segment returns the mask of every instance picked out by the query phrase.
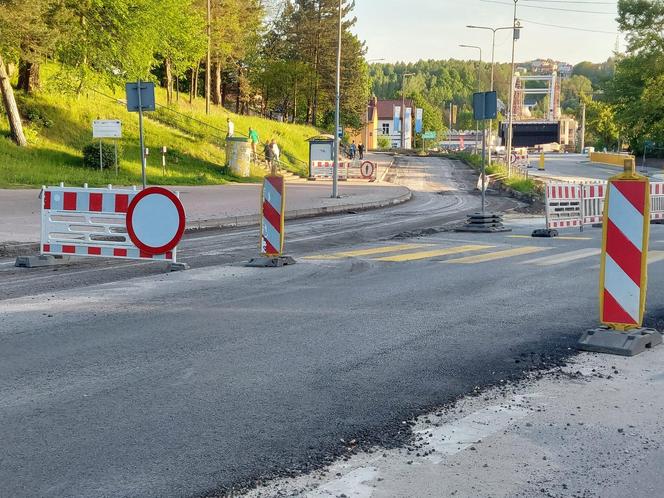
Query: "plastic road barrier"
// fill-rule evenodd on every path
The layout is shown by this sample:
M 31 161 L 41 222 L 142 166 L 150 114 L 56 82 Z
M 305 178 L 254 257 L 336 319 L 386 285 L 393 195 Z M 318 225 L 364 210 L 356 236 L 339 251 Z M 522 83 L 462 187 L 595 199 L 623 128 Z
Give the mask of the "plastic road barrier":
M 160 187 L 150 187 L 139 192 L 135 189 L 93 188 L 66 188 L 62 184 L 58 187 L 44 187 L 42 194 L 41 225 L 41 255 L 69 255 L 132 259 L 162 260 L 176 262 L 177 245 L 185 229 L 185 212 L 177 194 Z
M 650 182 L 650 208 L 651 220 L 660 220 L 664 219 L 664 182 Z
M 261 214 L 261 229 L 260 248 L 262 256 L 275 257 L 281 256 L 283 251 L 284 233 L 285 193 L 285 184 L 283 176 L 277 175 L 271 175 L 264 178 L 262 193 Z
M 647 260 L 649 229 L 650 189 L 648 179 L 633 173 L 626 172 L 609 180 L 605 208 L 603 228 L 603 240 L 600 273 L 600 319 L 602 323 L 616 330 L 624 331 L 641 326 L 644 314 L 647 280 Z
M 546 222 L 546 228 L 551 229 L 575 227 L 580 227 L 582 218 L 581 209 L 581 190 L 580 185 L 567 182 L 549 182 L 546 187 L 546 204 L 545 208 Z
M 604 202 L 606 190 L 606 185 L 603 181 L 602 183 L 588 184 L 583 184 L 581 187 L 582 201 L 583 223 L 584 225 L 591 224 L 602 223 L 604 214 Z
M 312 161 L 311 166 L 311 171 L 310 178 L 331 179 L 333 178 L 334 161 Z M 348 163 L 339 161 L 338 170 L 338 179 L 343 180 L 347 179 Z

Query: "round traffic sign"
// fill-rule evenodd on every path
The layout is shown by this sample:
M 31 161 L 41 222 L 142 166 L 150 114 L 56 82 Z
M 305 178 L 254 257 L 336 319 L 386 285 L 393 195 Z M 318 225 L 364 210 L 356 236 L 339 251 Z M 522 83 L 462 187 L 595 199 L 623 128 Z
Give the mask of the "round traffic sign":
M 163 254 L 175 248 L 179 242 L 185 229 L 185 215 L 184 208 L 180 200 L 173 192 L 161 187 L 150 187 L 139 192 L 128 206 L 126 218 L 127 231 L 132 242 L 141 250 L 150 254 Z
M 375 166 L 372 162 L 368 161 L 365 161 L 361 164 L 360 171 L 363 178 L 371 178 L 373 175 L 375 170 Z
M 517 157 L 518 156 L 514 153 L 512 153 L 510 157 L 510 162 L 512 163 L 516 163 Z

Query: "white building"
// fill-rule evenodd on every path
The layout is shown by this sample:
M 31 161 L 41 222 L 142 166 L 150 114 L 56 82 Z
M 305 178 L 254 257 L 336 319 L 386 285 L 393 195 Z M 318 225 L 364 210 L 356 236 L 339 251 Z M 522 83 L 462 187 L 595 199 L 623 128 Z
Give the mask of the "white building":
M 369 105 L 369 122 L 373 122 L 373 113 L 377 112 L 377 138 L 387 137 L 392 148 L 399 148 L 412 149 L 414 111 L 412 100 L 406 98 L 405 135 L 405 147 L 402 147 L 401 140 L 401 132 L 399 128 L 395 128 L 395 121 L 394 116 L 395 112 L 395 108 L 399 108 L 403 105 L 401 100 L 378 100 L 375 97 Z

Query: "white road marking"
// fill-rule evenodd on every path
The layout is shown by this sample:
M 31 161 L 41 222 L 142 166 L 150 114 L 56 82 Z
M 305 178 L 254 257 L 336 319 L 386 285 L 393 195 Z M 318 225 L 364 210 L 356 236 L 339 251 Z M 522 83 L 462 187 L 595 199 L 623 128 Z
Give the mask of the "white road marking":
M 601 249 L 595 248 L 588 248 L 584 249 L 578 250 L 555 255 L 532 259 L 522 262 L 522 264 L 534 264 L 540 266 L 548 266 L 575 261 L 581 259 L 593 256 L 597 256 L 601 253 Z
M 466 449 L 481 440 L 495 433 L 503 430 L 516 421 L 525 417 L 530 414 L 532 410 L 513 405 L 503 404 L 486 408 L 473 413 L 461 419 L 442 426 L 421 430 L 416 433 L 426 436 L 429 443 L 436 451 L 426 457 L 433 463 L 440 464 L 445 456 L 453 455 Z
M 352 498 L 371 498 L 374 489 L 372 485 L 368 483 L 374 480 L 378 475 L 378 469 L 374 467 L 360 467 L 337 479 L 329 482 L 322 485 L 315 490 L 306 494 L 307 498 L 330 497 L 328 496 L 336 497 L 342 495 Z

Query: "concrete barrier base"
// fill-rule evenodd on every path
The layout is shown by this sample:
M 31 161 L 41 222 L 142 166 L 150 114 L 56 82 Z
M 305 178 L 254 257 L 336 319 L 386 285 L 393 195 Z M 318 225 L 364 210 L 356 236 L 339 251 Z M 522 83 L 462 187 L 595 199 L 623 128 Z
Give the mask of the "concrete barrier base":
M 581 350 L 627 356 L 633 356 L 662 343 L 662 334 L 655 329 L 645 328 L 634 329 L 626 332 L 617 331 L 604 326 L 598 328 L 589 330 L 584 333 L 577 344 L 577 348 Z
M 296 262 L 292 257 L 288 256 L 268 257 L 270 256 L 260 256 L 262 257 L 253 258 L 244 266 L 251 267 L 280 267 L 295 264 Z
M 180 262 L 171 262 L 169 265 L 169 271 L 173 272 L 177 271 L 181 271 L 190 269 L 190 265 L 186 263 Z
M 19 256 L 16 258 L 15 265 L 17 267 L 34 268 L 61 265 L 70 263 L 70 256 L 38 255 L 35 256 Z

